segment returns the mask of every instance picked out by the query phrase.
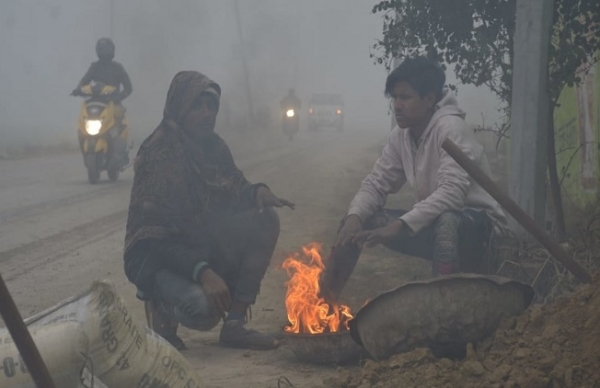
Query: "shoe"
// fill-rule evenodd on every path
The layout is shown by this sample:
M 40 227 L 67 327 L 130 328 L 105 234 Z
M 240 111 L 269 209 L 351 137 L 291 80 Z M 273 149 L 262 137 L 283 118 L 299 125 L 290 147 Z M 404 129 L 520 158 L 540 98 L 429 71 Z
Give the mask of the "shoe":
M 156 301 L 145 301 L 145 310 L 148 326 L 155 332 L 163 338 L 178 350 L 184 350 L 186 347 L 182 339 L 176 335 L 179 324 L 174 318 L 172 312 L 172 308 L 170 308 L 163 303 Z

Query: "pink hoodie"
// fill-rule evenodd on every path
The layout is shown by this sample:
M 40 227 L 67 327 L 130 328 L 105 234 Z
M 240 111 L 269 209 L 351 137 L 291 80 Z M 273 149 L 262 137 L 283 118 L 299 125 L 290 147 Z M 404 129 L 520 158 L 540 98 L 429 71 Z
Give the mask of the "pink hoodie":
M 376 162 L 372 171 L 363 181 L 360 189 L 351 203 L 348 213 L 358 215 L 363 222 L 384 206 L 388 195 L 397 193 L 407 181 L 415 191 L 417 202 L 414 207 L 401 218 L 410 228 L 413 233 L 417 233 L 430 224 L 444 212 L 471 209 L 484 210 L 498 227 L 505 227 L 507 223 L 506 216 L 498 203 L 477 184 L 470 177 L 441 147 L 444 140 L 448 138 L 458 145 L 464 153 L 480 167 L 485 173 L 490 174 L 490 167 L 482 145 L 476 140 L 464 121 L 465 113 L 458 107 L 456 97 L 446 89 L 443 97 L 437 105 L 435 112 L 417 145 L 412 139 L 408 129 L 396 126 L 392 131 L 380 157 Z

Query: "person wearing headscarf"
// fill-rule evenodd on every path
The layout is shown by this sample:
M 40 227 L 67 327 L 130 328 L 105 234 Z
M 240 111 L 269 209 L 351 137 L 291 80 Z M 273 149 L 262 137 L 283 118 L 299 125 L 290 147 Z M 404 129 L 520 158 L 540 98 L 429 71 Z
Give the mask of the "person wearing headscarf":
M 130 201 L 124 251 L 124 266 L 127 277 L 138 288 L 138 297 L 144 301 L 149 326 L 178 349 L 186 348 L 177 334 L 179 324 L 195 330 L 210 330 L 223 320 L 219 341 L 223 346 L 253 349 L 272 349 L 278 345 L 277 340 L 270 336 L 245 327 L 248 308 L 254 303 L 279 235 L 279 219 L 273 207 L 294 207 L 293 203 L 275 196 L 264 183 L 250 184 L 235 164 L 231 152 L 223 139 L 214 132 L 221 92 L 219 85 L 201 73 L 185 70 L 175 75 L 168 92 L 162 122 L 142 144 L 134 164 L 134 180 Z

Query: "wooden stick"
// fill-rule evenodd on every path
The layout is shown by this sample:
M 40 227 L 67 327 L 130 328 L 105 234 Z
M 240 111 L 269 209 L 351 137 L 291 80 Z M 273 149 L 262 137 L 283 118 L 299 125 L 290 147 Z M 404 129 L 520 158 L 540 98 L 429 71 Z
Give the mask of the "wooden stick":
M 442 147 L 474 180 L 485 190 L 516 220 L 530 233 L 560 262 L 574 275 L 580 280 L 585 283 L 590 283 L 592 280 L 591 275 L 564 250 L 558 243 L 503 191 L 471 160 L 467 157 L 457 145 L 449 139 L 446 139 L 442 145 Z
M 9 332 L 12 337 L 19 352 L 34 382 L 38 388 L 56 388 L 45 364 L 12 298 L 1 275 L 0 276 L 0 314 L 6 325 Z

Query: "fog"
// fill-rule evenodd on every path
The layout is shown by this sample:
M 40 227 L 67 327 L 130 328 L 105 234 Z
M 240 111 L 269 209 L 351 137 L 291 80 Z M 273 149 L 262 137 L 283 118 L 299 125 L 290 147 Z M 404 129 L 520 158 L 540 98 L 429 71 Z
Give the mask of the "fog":
M 343 93 L 346 104 L 346 121 L 351 129 L 383 133 L 389 129 L 391 120 L 383 93 L 386 71 L 369 57 L 371 47 L 381 35 L 382 25 L 381 16 L 371 14 L 371 7 L 377 1 L 351 0 L 239 0 L 239 9 L 244 45 L 239 40 L 233 0 L 141 0 L 115 1 L 111 32 L 109 0 L 92 1 L 70 0 L 3 0 L 0 5 L 0 81 L 2 88 L 0 99 L 0 145 L 57 143 L 76 140 L 75 130 L 81 99 L 68 96 L 95 58 L 95 41 L 101 36 L 112 36 L 116 45 L 116 60 L 124 65 L 132 79 L 134 92 L 125 102 L 133 134 L 137 138 L 146 136 L 160 120 L 168 86 L 175 72 L 186 69 L 202 71 L 223 87 L 223 110 L 238 119 L 219 123 L 224 130 L 241 130 L 248 113 L 242 62 L 243 52 L 247 55 L 254 110 L 267 107 L 276 112 L 280 100 L 292 86 L 305 104 L 312 92 L 335 91 Z M 480 124 L 482 113 L 488 125 L 498 119 L 497 102 L 487 90 L 461 87 L 458 96 L 472 123 Z

